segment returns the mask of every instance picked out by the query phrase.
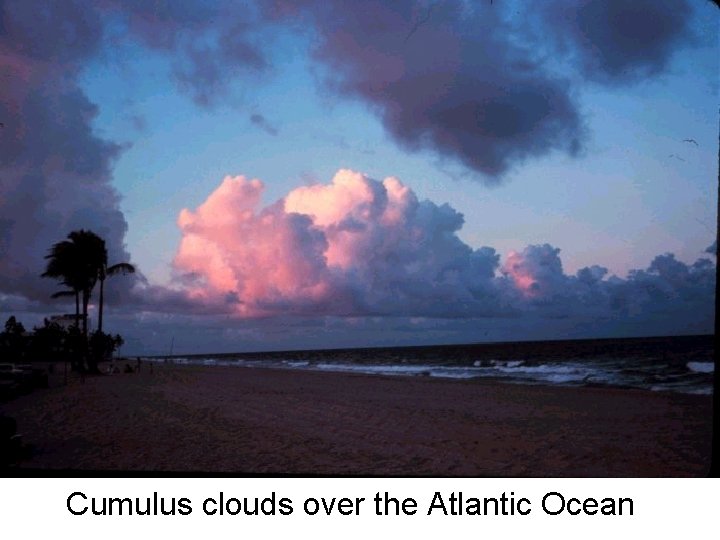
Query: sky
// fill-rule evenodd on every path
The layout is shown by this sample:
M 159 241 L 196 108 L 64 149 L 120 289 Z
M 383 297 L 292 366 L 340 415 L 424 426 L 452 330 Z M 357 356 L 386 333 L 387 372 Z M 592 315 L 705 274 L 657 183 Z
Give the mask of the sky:
M 513 1 L 314 1 L 21 1 L 3 0 L 0 11 L 0 317 L 14 314 L 29 327 L 74 307 L 49 298 L 59 285 L 40 277 L 48 248 L 77 228 L 91 229 L 107 239 L 111 262 L 133 262 L 139 273 L 109 279 L 105 329 L 124 334 L 126 354 L 186 353 L 706 333 L 713 332 L 718 175 L 719 20 L 716 5 L 706 0 L 550 0 L 540 3 Z

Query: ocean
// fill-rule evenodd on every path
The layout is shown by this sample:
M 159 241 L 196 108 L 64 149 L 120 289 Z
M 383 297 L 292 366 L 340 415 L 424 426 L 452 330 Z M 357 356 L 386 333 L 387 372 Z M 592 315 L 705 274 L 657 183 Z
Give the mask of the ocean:
M 693 394 L 712 394 L 714 371 L 714 335 L 526 342 L 372 348 L 231 353 L 142 357 L 147 362 L 189 365 L 250 367 L 257 368 L 342 372 L 394 376 L 492 380 L 515 384 L 632 388 Z

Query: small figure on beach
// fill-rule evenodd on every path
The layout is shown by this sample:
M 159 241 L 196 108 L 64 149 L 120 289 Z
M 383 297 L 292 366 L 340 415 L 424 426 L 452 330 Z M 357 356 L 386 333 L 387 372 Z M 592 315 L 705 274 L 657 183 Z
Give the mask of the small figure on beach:
M 141 369 L 141 358 L 139 357 L 137 357 L 136 364 L 136 371 L 139 373 Z

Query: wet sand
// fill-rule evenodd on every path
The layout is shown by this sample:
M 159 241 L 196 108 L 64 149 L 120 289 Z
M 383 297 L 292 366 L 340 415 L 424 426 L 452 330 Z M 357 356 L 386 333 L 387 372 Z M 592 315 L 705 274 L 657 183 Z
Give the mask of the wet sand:
M 40 390 L 0 405 L 0 411 L 15 418 L 24 441 L 34 447 L 33 455 L 20 467 L 46 469 L 317 474 L 323 475 L 544 476 L 705 476 L 711 461 L 712 397 L 635 390 L 512 385 L 486 382 L 224 367 L 155 366 L 153 374 L 146 363 L 140 373 L 87 377 L 84 384 L 74 376 L 67 385 Z

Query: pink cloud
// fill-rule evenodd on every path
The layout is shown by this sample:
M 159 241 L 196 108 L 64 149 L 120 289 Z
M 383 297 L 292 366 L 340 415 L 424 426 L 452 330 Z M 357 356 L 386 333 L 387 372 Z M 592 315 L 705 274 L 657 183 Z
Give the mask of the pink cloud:
M 226 177 L 220 186 L 195 210 L 182 210 L 177 221 L 183 235 L 174 263 L 179 273 L 195 276 L 192 294 L 209 300 L 220 297 L 236 299 L 235 312 L 242 317 L 292 312 L 348 315 L 374 313 L 442 313 L 456 300 L 460 310 L 479 310 L 492 293 L 491 281 L 498 259 L 492 249 L 473 250 L 459 240 L 456 233 L 462 225 L 462 216 L 447 205 L 439 206 L 427 201 L 419 202 L 414 193 L 397 179 L 390 176 L 381 182 L 349 170 L 339 170 L 330 183 L 300 187 L 292 191 L 283 199 L 265 208 L 259 206 L 263 183 L 241 177 Z
M 218 189 L 194 211 L 184 209 L 177 220 L 183 236 L 174 264 L 178 270 L 200 276 L 202 280 L 192 291 L 199 296 L 210 297 L 231 294 L 239 299 L 236 312 L 243 315 L 262 315 L 267 310 L 263 306 L 277 303 L 319 301 L 327 294 L 329 280 L 323 253 L 327 245 L 320 232 L 312 229 L 309 218 L 296 214 L 286 213 L 278 203 L 262 210 L 258 208 L 263 185 L 259 180 L 251 180 L 239 177 L 226 177 Z
M 560 250 L 547 244 L 527 246 L 521 253 L 513 251 L 509 253 L 501 270 L 504 275 L 511 279 L 517 289 L 525 298 L 534 299 L 548 298 L 563 292 L 565 276 L 563 272 L 562 265 L 559 255 Z
M 314 226 L 321 229 L 328 241 L 328 247 L 325 253 L 327 264 L 347 270 L 359 265 L 363 255 L 379 240 L 378 235 L 392 235 L 384 241 L 399 242 L 398 236 L 409 213 L 413 212 L 418 203 L 415 195 L 396 178 L 387 178 L 381 183 L 370 180 L 361 174 L 348 170 L 340 170 L 329 185 L 315 185 L 299 188 L 289 193 L 285 199 L 284 207 L 286 212 L 304 214 L 311 218 Z
M 503 270 L 507 276 L 511 279 L 517 288 L 524 296 L 531 297 L 536 296 L 537 292 L 536 289 L 537 283 L 530 269 L 526 267 L 523 257 L 519 252 L 511 251 L 507 257 L 505 264 L 503 266 Z

